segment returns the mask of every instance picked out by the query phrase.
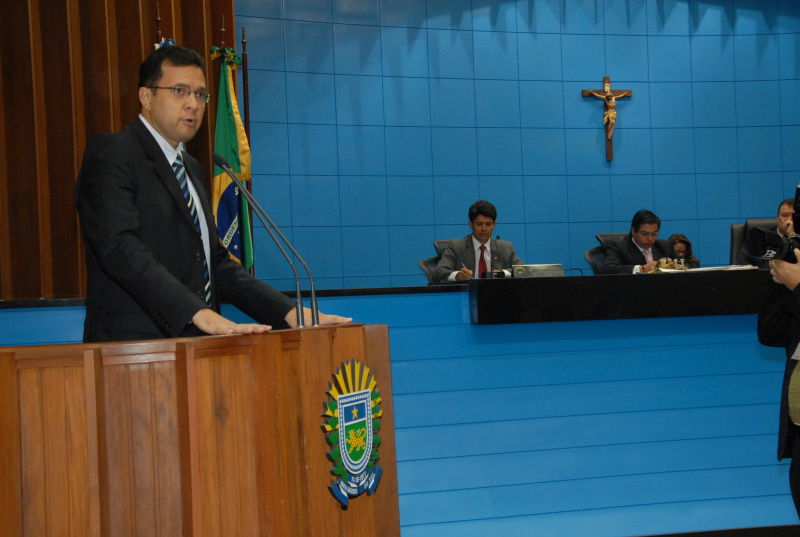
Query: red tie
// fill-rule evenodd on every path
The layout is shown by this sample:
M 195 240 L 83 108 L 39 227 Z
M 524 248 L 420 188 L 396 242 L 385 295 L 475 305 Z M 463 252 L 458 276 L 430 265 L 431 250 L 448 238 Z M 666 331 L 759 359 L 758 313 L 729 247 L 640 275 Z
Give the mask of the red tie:
M 485 245 L 480 245 L 480 258 L 478 266 L 478 278 L 483 277 L 483 273 L 487 272 L 487 268 L 486 266 L 484 253 L 485 251 Z

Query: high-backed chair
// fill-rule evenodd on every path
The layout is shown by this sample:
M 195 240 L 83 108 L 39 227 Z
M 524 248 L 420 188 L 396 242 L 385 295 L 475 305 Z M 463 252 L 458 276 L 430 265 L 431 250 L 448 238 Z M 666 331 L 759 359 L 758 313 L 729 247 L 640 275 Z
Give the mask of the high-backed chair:
M 450 244 L 450 239 L 434 240 L 434 244 L 437 254 L 435 257 L 426 258 L 419 261 L 419 265 L 428 278 L 429 284 L 434 284 L 433 276 L 433 272 L 438 264 L 446 248 Z
M 743 264 L 749 264 L 749 262 L 741 257 L 741 250 L 749 231 L 755 227 L 770 229 L 776 227 L 776 218 L 749 218 L 743 223 L 731 224 L 731 232 L 730 265 Z
M 433 273 L 439 261 L 439 257 L 434 256 L 429 258 L 422 259 L 418 262 L 420 267 L 426 275 L 428 279 L 429 284 L 434 284 Z
M 584 256 L 586 260 L 590 265 L 595 275 L 601 274 L 601 270 L 605 256 L 604 246 L 598 246 L 584 252 Z
M 595 235 L 597 239 L 600 243 L 603 248 L 609 243 L 617 241 L 628 235 L 628 233 L 599 233 Z
M 446 248 L 450 244 L 451 240 L 449 239 L 434 240 L 434 245 L 437 251 L 438 258 L 441 259 Z

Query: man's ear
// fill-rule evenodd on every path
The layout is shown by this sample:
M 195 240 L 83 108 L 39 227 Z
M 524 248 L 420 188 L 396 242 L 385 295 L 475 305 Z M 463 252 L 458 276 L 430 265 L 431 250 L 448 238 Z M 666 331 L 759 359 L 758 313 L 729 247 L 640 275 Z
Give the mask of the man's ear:
M 138 94 L 141 106 L 145 109 L 149 110 L 150 106 L 150 93 L 147 87 L 140 87 Z

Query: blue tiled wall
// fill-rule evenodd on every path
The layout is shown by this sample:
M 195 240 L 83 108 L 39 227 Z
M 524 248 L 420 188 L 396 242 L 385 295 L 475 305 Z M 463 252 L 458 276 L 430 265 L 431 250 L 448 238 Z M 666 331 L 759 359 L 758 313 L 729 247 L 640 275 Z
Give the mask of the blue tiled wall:
M 497 233 L 512 242 L 526 262 L 556 262 L 590 272 L 582 252 L 596 245 L 595 232 L 627 231 L 632 214 L 641 207 L 653 210 L 663 219 L 662 234 L 686 233 L 704 266 L 729 264 L 729 224 L 749 217 L 774 215 L 779 201 L 792 196 L 800 175 L 800 2 L 793 0 L 342 0 L 236 0 L 238 34 L 245 26 L 250 62 L 250 110 L 255 194 L 311 265 L 318 288 L 425 285 L 417 260 L 434 255 L 433 239 L 466 236 L 467 207 L 478 198 L 490 199 L 499 209 Z M 613 162 L 605 161 L 602 102 L 581 96 L 580 89 L 601 87 L 602 76 L 610 76 L 615 89 L 633 89 L 633 97 L 619 100 Z M 256 275 L 285 290 L 293 287 L 291 274 L 256 221 Z
M 389 324 L 401 532 L 402 537 L 567 536 L 616 537 L 798 524 L 788 484 L 788 461 L 776 461 L 777 421 L 784 350 L 758 345 L 755 315 L 747 315 L 478 326 L 469 324 L 469 295 L 465 292 L 325 297 L 319 299 L 323 311 L 341 313 L 362 322 Z M 0 310 L 0 345 L 19 345 L 80 342 L 84 312 L 83 306 Z M 242 323 L 249 319 L 231 306 L 223 306 L 224 316 Z

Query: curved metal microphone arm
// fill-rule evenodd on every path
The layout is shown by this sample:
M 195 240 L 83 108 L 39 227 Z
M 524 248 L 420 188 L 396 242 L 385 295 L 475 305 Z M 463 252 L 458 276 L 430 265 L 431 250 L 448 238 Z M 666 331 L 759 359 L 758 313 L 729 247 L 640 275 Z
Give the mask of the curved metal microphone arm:
M 243 194 L 247 200 L 253 207 L 257 216 L 267 230 L 271 237 L 291 266 L 295 275 L 297 290 L 297 315 L 298 327 L 304 327 L 304 319 L 301 292 L 298 273 L 294 264 L 270 228 L 270 225 L 297 258 L 303 266 L 308 274 L 310 283 L 310 294 L 312 318 L 312 326 L 319 326 L 319 311 L 315 291 L 315 287 L 310 269 L 302 257 L 284 235 L 252 195 L 233 172 L 225 159 L 216 153 L 211 157 L 215 164 L 225 171 L 239 188 L 239 192 Z

